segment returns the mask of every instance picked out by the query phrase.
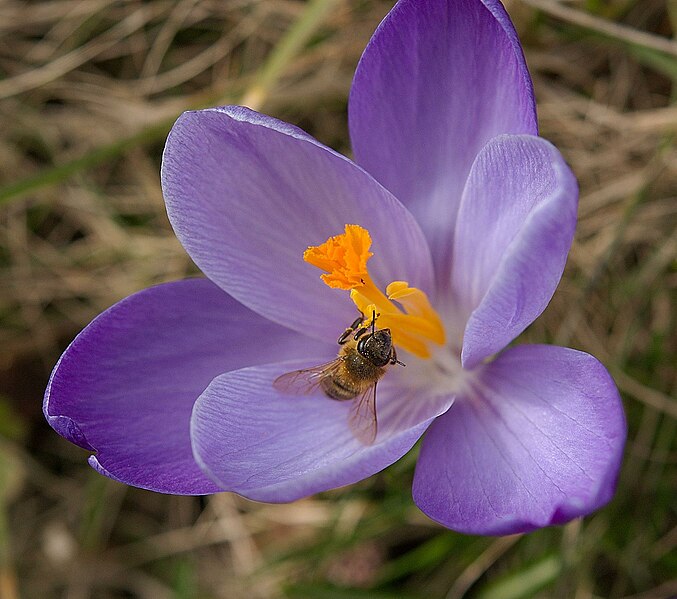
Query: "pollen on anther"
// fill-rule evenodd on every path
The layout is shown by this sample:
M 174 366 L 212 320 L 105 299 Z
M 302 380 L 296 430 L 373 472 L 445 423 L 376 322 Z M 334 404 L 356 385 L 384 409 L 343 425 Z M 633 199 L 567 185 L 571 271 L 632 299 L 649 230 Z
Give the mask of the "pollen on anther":
M 372 242 L 369 232 L 358 225 L 345 225 L 345 233 L 331 237 L 325 242 L 317 246 L 309 246 L 302 256 L 306 262 L 323 270 L 326 274 L 321 275 L 322 279 L 329 287 L 348 290 L 365 284 L 365 280 L 368 276 L 367 263 L 372 254 L 369 250 Z

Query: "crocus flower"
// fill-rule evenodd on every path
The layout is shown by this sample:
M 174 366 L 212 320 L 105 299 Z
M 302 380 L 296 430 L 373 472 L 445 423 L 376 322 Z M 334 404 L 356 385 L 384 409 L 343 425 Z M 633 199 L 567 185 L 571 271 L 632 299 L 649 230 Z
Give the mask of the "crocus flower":
M 151 287 L 123 300 L 96 318 L 72 343 L 53 370 L 43 408 L 52 427 L 69 440 L 94 453 L 88 460 L 98 472 L 124 483 L 165 493 L 205 494 L 228 490 L 259 501 L 286 502 L 364 479 L 398 460 L 424 434 L 413 483 L 414 502 L 432 519 L 465 533 L 506 534 L 562 523 L 606 504 L 613 494 L 625 438 L 625 423 L 619 395 L 607 371 L 596 359 L 580 351 L 547 345 L 509 345 L 545 309 L 560 279 L 575 229 L 578 185 L 557 149 L 538 136 L 532 85 L 516 33 L 498 0 L 400 0 L 374 33 L 359 63 L 350 95 L 349 120 L 355 163 L 295 127 L 243 107 L 230 106 L 182 114 L 170 133 L 163 158 L 162 182 L 169 218 L 179 239 L 206 277 Z M 318 391 L 306 396 L 286 395 L 272 385 L 278 375 L 336 359 L 336 339 L 356 317 L 357 310 L 378 312 L 377 327 L 389 329 L 404 366 L 392 365 L 377 385 L 378 432 L 373 443 L 358 439 L 347 422 L 351 402 L 333 401 Z

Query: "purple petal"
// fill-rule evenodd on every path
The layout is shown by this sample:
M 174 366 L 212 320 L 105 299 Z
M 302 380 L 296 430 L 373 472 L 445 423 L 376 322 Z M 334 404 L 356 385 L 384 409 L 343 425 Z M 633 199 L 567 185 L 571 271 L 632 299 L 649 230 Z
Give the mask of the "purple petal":
M 189 433 L 190 414 L 195 400 L 214 377 L 222 372 L 287 356 L 309 355 L 328 348 L 270 322 L 243 307 L 208 280 L 190 279 L 146 289 L 123 300 L 100 315 L 77 336 L 56 365 L 47 389 L 43 407 L 46 418 L 57 432 L 72 442 L 97 453 L 89 459 L 93 467 L 104 474 L 128 484 L 162 492 L 181 494 L 201 494 L 219 491 L 218 487 L 203 474 L 193 459 Z
M 435 400 L 425 397 L 412 397 L 408 389 L 400 387 L 386 375 L 378 385 L 377 402 L 378 434 L 374 445 L 364 445 L 355 438 L 348 425 L 348 414 L 351 402 L 332 401 L 320 393 L 309 396 L 294 396 L 279 394 L 271 384 L 280 374 L 312 364 L 287 362 L 244 369 L 217 377 L 195 403 L 191 431 L 195 455 L 204 470 L 223 488 L 256 500 L 274 502 L 287 502 L 318 492 L 359 481 L 381 470 L 398 459 L 408 451 L 435 417 L 446 410 L 451 402 L 449 398 Z M 406 411 L 406 399 L 415 402 L 413 410 Z
M 560 280 L 575 230 L 578 193 L 576 180 L 556 148 L 543 139 L 530 136 L 501 136 L 490 141 L 477 157 L 467 182 L 460 208 L 454 242 L 453 267 L 451 279 L 455 301 L 463 319 L 468 318 L 463 341 L 462 359 L 464 367 L 471 368 L 487 357 L 499 351 L 523 331 L 545 309 Z
M 163 159 L 162 180 L 169 217 L 178 237 L 198 266 L 216 283 L 248 307 L 278 323 L 332 342 L 355 317 L 356 311 L 346 292 L 330 289 L 320 280 L 320 271 L 302 260 L 307 245 L 317 245 L 344 231 L 345 224 L 358 224 L 371 231 L 373 257 L 368 264 L 375 282 L 382 287 L 399 278 L 428 291 L 433 285 L 432 265 L 427 244 L 415 220 L 399 202 L 354 163 L 317 142 L 301 130 L 242 107 L 226 107 L 182 114 L 170 134 Z
M 366 49 L 356 71 L 349 103 L 350 131 L 356 160 L 411 210 L 421 225 L 431 246 L 436 272 L 447 274 L 456 216 L 464 183 L 476 155 L 489 139 L 504 133 L 538 133 L 532 85 L 516 33 L 502 5 L 497 0 L 400 0 L 380 25 Z
M 414 499 L 418 506 L 433 519 L 454 530 L 475 534 L 510 534 L 568 521 L 591 512 L 609 501 L 614 492 L 626 434 L 626 426 L 620 398 L 611 378 L 603 366 L 592 356 L 572 349 L 550 346 L 520 346 L 508 350 L 495 361 L 483 367 L 451 409 L 434 423 L 424 438 L 414 480 Z

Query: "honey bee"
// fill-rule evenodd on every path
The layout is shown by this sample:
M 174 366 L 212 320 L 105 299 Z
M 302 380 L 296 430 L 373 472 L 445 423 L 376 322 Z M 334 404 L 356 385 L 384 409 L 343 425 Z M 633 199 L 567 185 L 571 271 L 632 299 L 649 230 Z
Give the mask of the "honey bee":
M 341 347 L 337 357 L 330 362 L 306 369 L 296 370 L 282 375 L 273 382 L 274 388 L 281 392 L 296 395 L 310 394 L 320 388 L 330 399 L 341 401 L 352 400 L 348 422 L 353 433 L 360 442 L 366 445 L 373 444 L 377 433 L 376 394 L 377 382 L 385 373 L 389 365 L 404 364 L 398 360 L 389 329 L 376 329 L 375 324 L 377 316 L 374 311 L 370 325 L 364 326 L 364 315 L 359 316 L 343 333 L 338 339 L 338 343 Z

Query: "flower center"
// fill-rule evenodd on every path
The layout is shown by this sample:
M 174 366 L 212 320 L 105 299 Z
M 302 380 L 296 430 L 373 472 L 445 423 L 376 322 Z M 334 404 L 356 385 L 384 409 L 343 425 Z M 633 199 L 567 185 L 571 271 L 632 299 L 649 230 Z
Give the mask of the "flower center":
M 367 268 L 367 262 L 373 254 L 369 251 L 372 242 L 369 232 L 358 225 L 345 225 L 345 233 L 328 238 L 322 245 L 308 247 L 303 256 L 305 261 L 326 272 L 320 276 L 329 287 L 350 291 L 350 297 L 360 312 L 368 318 L 375 311 L 379 328 L 390 329 L 394 344 L 421 358 L 431 358 L 430 344 L 442 345 L 445 341 L 445 333 L 440 317 L 430 304 L 427 295 L 418 288 L 412 287 L 405 281 L 393 281 L 386 287 L 385 294 L 373 283 Z

